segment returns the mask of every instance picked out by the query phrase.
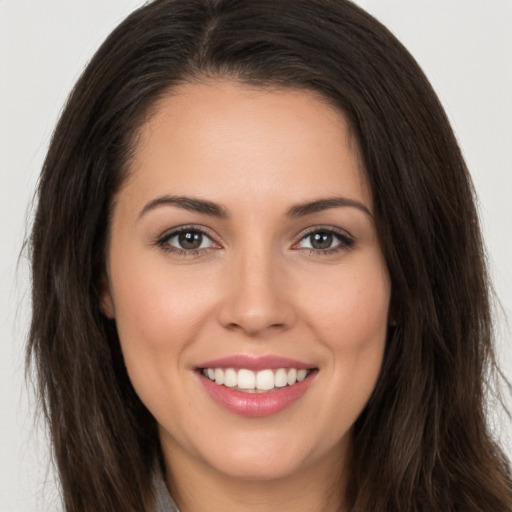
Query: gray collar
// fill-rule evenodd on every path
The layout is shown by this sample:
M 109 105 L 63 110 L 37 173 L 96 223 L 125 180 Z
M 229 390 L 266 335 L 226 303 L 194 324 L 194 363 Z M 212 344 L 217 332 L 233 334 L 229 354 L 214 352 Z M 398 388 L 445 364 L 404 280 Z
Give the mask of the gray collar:
M 170 495 L 161 472 L 159 469 L 158 469 L 153 472 L 152 480 L 155 499 L 155 512 L 180 512 L 177 506 Z

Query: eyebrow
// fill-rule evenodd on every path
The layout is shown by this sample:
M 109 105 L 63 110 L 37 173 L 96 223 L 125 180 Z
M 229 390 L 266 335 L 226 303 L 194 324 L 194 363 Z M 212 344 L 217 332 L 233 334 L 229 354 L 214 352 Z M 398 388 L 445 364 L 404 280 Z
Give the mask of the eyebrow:
M 342 207 L 349 207 L 358 209 L 373 219 L 373 216 L 367 207 L 362 203 L 356 200 L 343 197 L 333 197 L 302 203 L 294 206 L 288 210 L 287 215 L 288 217 L 295 218 L 301 217 L 320 212 L 328 209 Z
M 222 206 L 213 202 L 206 200 L 183 196 L 177 196 L 165 195 L 155 199 L 146 204 L 139 214 L 139 219 L 141 217 L 150 211 L 165 205 L 176 206 L 183 209 L 194 212 L 208 215 L 220 218 L 227 218 L 228 216 L 227 210 Z
M 228 218 L 228 213 L 226 208 L 218 204 L 211 201 L 185 196 L 178 196 L 164 195 L 152 200 L 144 206 L 139 215 L 140 218 L 150 211 L 162 206 L 175 206 L 190 211 L 220 218 Z M 287 212 L 287 216 L 291 218 L 299 218 L 329 209 L 343 207 L 349 207 L 358 209 L 373 219 L 373 216 L 367 207 L 359 201 L 343 197 L 331 197 L 302 203 L 291 207 Z

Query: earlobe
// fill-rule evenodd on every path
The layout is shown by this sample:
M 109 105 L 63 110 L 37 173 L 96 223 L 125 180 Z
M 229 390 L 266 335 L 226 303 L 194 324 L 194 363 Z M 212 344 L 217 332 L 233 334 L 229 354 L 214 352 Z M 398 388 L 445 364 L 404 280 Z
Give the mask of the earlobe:
M 101 299 L 100 306 L 103 313 L 106 317 L 110 319 L 114 319 L 115 317 L 114 307 L 110 293 L 108 291 Z
M 100 280 L 99 287 L 99 298 L 100 308 L 102 312 L 107 318 L 111 319 L 115 319 L 115 310 L 111 292 L 110 285 L 106 276 L 105 276 Z

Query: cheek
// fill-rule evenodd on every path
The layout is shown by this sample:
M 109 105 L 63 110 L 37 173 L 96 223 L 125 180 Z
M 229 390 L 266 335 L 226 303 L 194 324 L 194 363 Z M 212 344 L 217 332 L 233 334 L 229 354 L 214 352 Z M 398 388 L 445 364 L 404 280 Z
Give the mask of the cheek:
M 321 343 L 332 353 L 326 370 L 333 385 L 326 390 L 326 399 L 324 403 L 326 409 L 326 416 L 339 425 L 341 431 L 348 429 L 362 411 L 374 390 L 381 369 L 388 327 L 388 315 L 390 295 L 390 286 L 388 274 L 383 265 L 371 265 L 345 273 L 340 272 L 339 276 L 324 283 L 324 293 L 317 292 L 310 300 L 311 308 L 309 316 L 311 328 L 315 328 Z
M 155 416 L 165 418 L 169 411 L 182 406 L 178 396 L 168 391 L 178 389 L 187 369 L 183 363 L 183 355 L 202 329 L 211 308 L 213 298 L 208 286 L 201 292 L 205 280 L 199 282 L 183 271 L 173 273 L 169 271 L 169 267 L 160 261 L 154 262 L 155 258 L 129 257 L 118 258 L 111 280 L 114 284 L 113 295 L 115 307 L 115 318 L 124 360 L 131 382 L 142 401 Z M 168 408 L 162 409 L 162 404 L 167 404 Z
M 179 347 L 175 344 L 185 343 L 201 325 L 202 319 L 212 300 L 207 285 L 199 287 L 197 280 L 183 272 L 171 272 L 160 262 L 155 262 L 149 257 L 142 261 L 132 258 L 123 265 L 118 265 L 112 279 L 116 286 L 114 290 L 115 315 L 120 338 L 124 348 L 139 346 L 140 350 L 174 350 Z
M 344 350 L 362 351 L 384 343 L 387 330 L 390 295 L 390 285 L 387 271 L 382 264 L 367 265 L 330 275 L 323 283 L 318 281 L 307 292 L 310 298 L 307 303 L 310 304 L 310 319 L 321 333 L 324 341 L 333 351 Z
M 208 285 L 204 286 L 204 280 L 198 282 L 184 271 L 171 273 L 168 266 L 151 258 L 128 258 L 125 253 L 124 258 L 118 258 L 110 280 L 114 283 L 113 295 L 115 307 L 115 318 L 122 351 L 128 374 L 137 393 L 143 402 L 154 415 L 165 417 L 167 410 L 162 411 L 162 404 L 167 404 L 170 410 L 179 407 L 179 397 L 168 390 L 179 389 L 182 381 L 186 376 L 186 367 L 183 363 L 187 348 L 192 344 L 198 333 L 204 327 L 213 299 Z

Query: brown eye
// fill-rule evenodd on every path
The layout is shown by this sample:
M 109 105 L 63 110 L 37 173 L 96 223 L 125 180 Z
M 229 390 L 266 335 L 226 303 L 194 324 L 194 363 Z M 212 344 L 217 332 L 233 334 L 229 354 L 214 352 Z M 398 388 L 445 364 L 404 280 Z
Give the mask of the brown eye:
M 317 232 L 309 235 L 310 239 L 310 243 L 312 248 L 321 250 L 330 248 L 332 245 L 334 237 L 332 233 L 326 232 Z
M 184 228 L 163 236 L 158 242 L 158 245 L 162 246 L 165 250 L 176 252 L 182 251 L 182 252 L 208 249 L 214 247 L 218 247 L 212 239 L 206 234 L 200 230 L 189 228 Z
M 300 249 L 310 249 L 316 251 L 324 251 L 326 254 L 337 250 L 338 249 L 350 249 L 354 244 L 354 239 L 344 233 L 337 230 L 323 229 L 319 229 L 315 231 L 311 231 L 307 234 L 303 236 L 299 243 L 294 247 Z
M 188 232 L 183 232 L 178 235 L 178 242 L 179 246 L 183 249 L 190 250 L 198 249 L 201 247 L 203 240 L 203 234 L 199 232 L 195 231 L 186 231 Z

